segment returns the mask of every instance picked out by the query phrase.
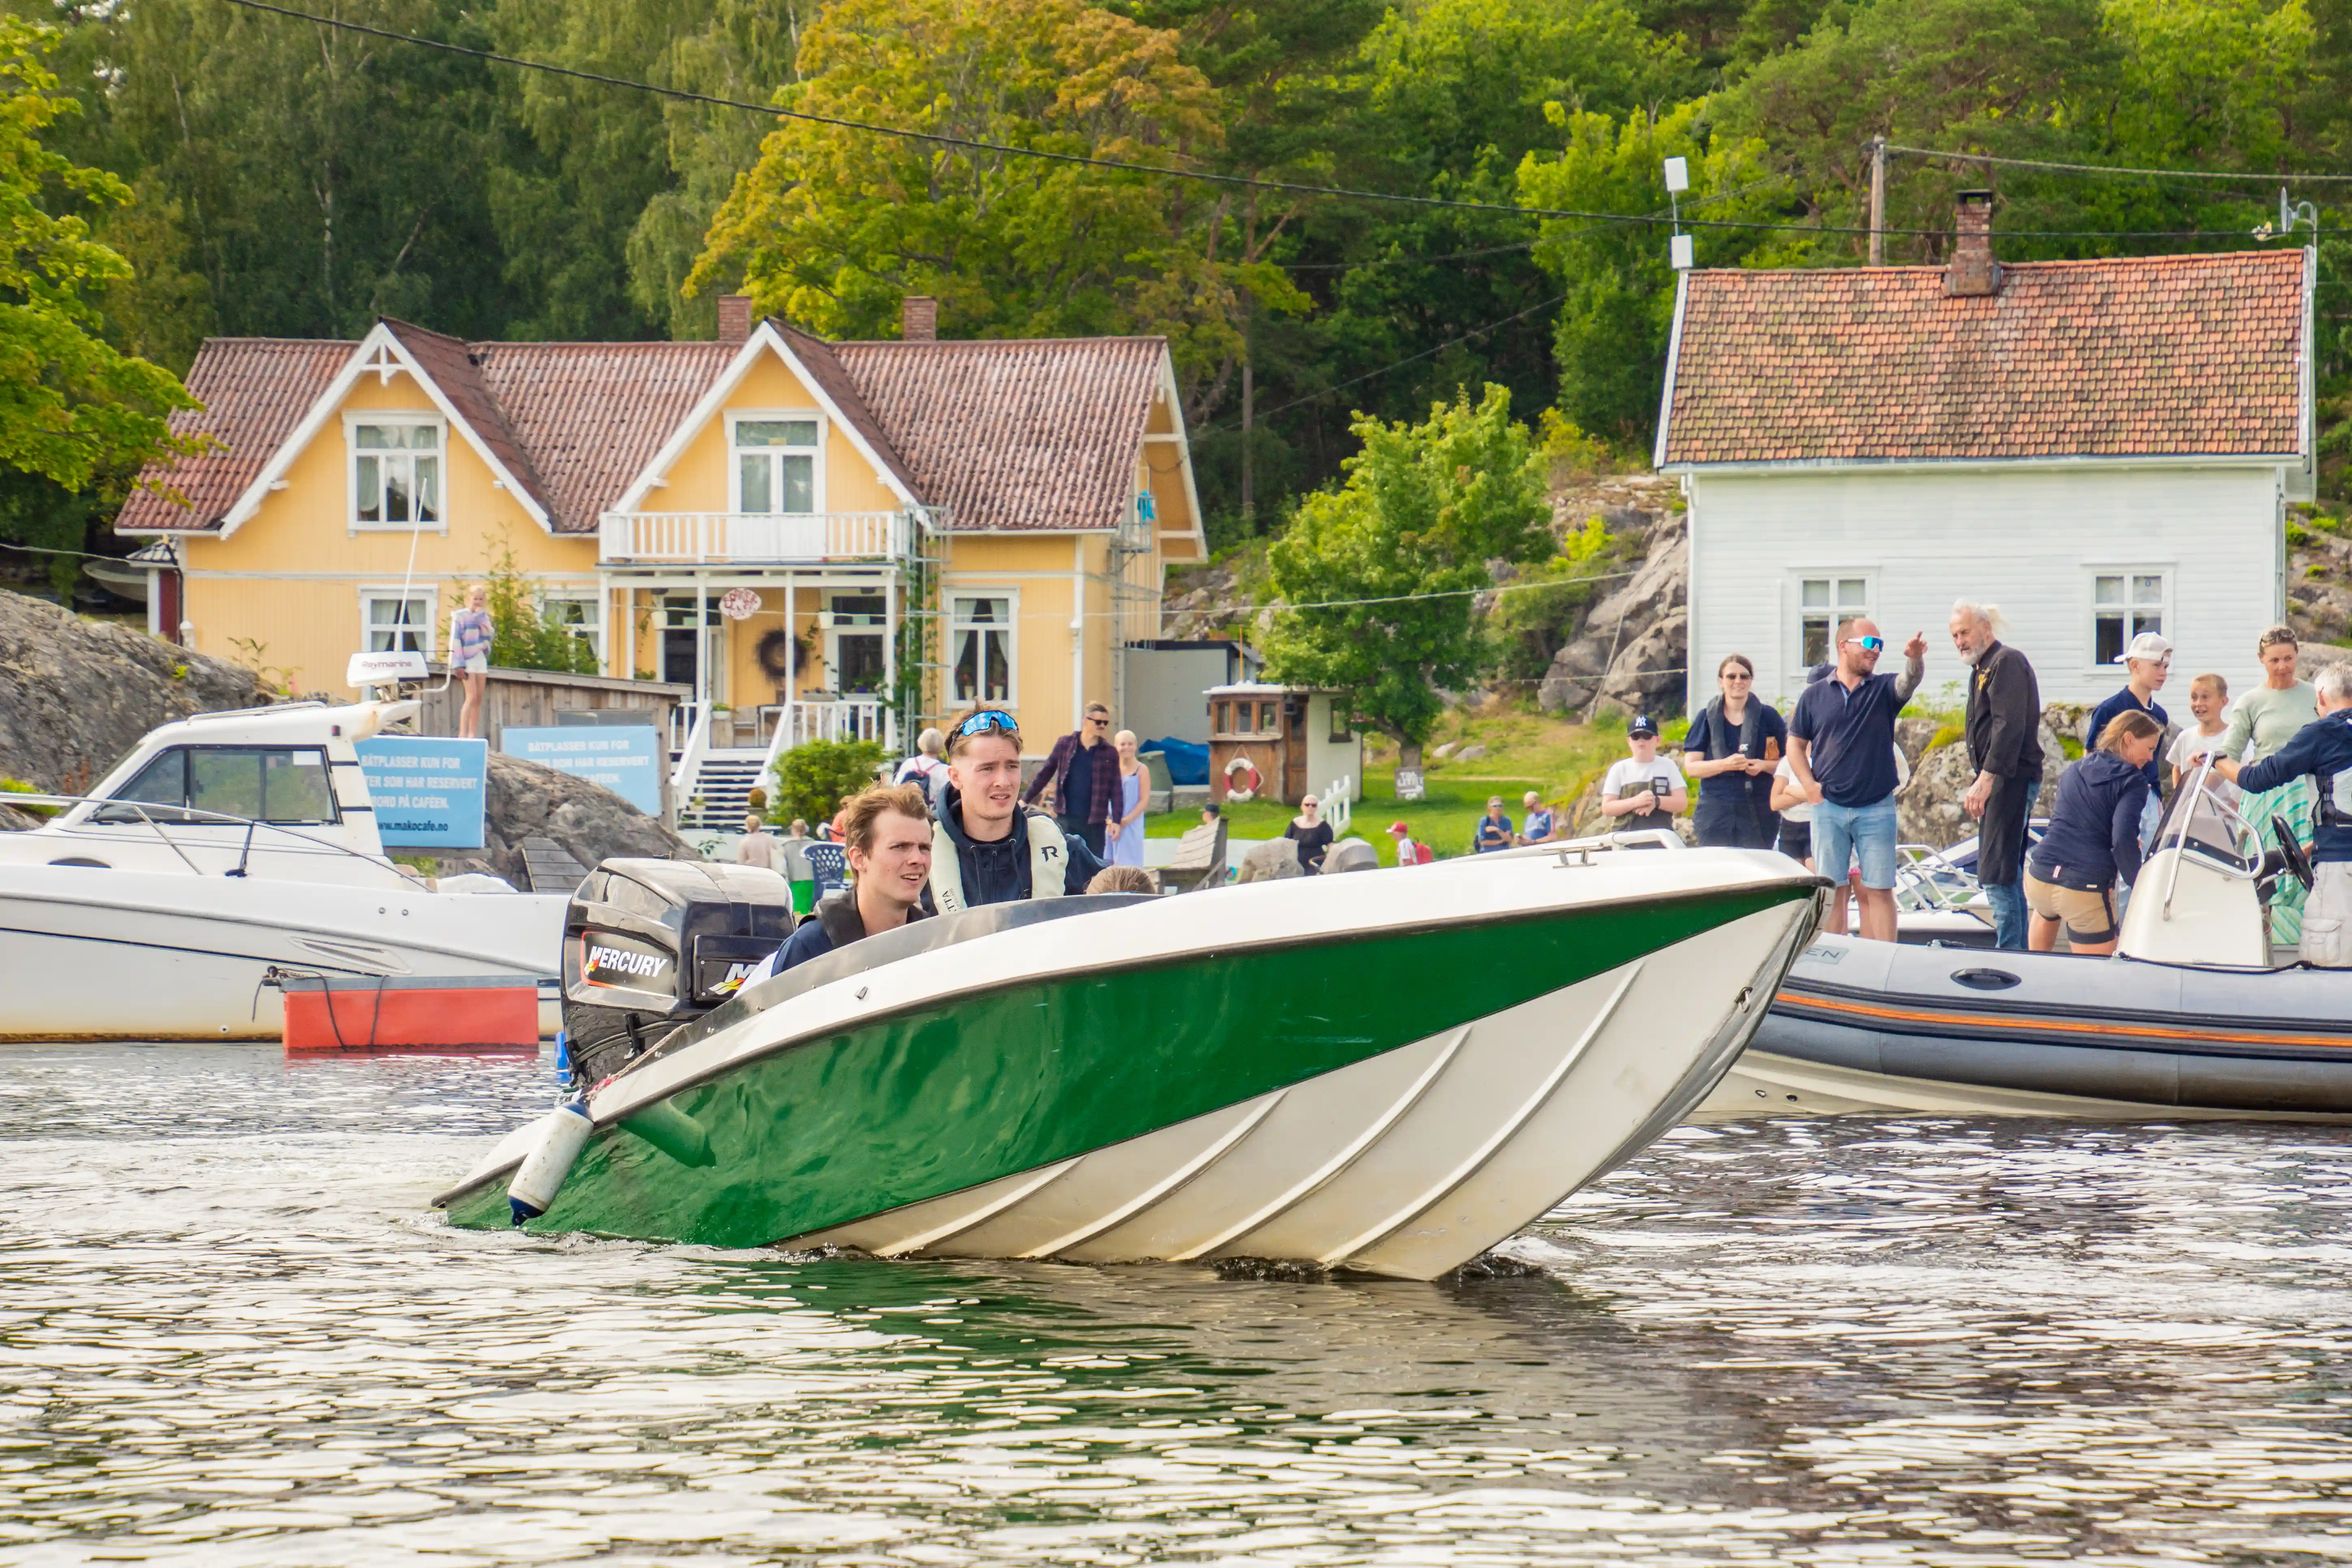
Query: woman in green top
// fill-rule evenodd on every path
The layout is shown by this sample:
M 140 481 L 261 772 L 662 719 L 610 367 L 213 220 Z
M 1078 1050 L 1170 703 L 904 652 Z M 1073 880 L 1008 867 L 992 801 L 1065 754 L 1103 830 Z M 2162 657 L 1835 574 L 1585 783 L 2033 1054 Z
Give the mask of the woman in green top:
M 2257 646 L 2265 674 L 2265 684 L 2241 696 L 2232 710 L 2230 723 L 2213 754 L 2251 762 L 2268 758 L 2318 716 L 2314 687 L 2296 679 L 2298 647 L 2293 632 L 2283 625 L 2264 632 Z M 2256 830 L 2266 847 L 2279 847 L 2273 818 L 2283 818 L 2301 844 L 2310 845 L 2315 807 L 2311 783 L 2307 777 L 2294 779 L 2276 789 L 2247 795 L 2238 806 L 2242 816 Z M 2293 877 L 2280 877 L 2271 907 L 2273 941 L 2281 944 L 2299 944 L 2305 889 Z

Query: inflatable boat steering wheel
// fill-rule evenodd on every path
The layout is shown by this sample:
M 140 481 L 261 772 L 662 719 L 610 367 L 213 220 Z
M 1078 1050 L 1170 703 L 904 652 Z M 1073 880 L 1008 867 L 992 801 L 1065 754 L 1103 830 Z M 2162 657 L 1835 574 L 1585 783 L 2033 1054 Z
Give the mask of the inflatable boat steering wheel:
M 2273 815 L 2272 826 L 2278 841 L 2277 847 L 2284 869 L 2308 890 L 2314 887 L 2315 874 L 2308 852 L 2299 842 L 2286 820 L 2282 816 Z

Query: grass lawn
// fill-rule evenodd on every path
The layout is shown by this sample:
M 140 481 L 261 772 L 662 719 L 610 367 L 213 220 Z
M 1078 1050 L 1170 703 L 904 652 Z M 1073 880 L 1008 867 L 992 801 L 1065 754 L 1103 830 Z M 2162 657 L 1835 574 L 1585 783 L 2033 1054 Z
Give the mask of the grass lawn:
M 1356 805 L 1351 832 L 1379 847 L 1384 865 L 1392 861 L 1392 847 L 1385 831 L 1390 824 L 1402 819 L 1416 840 L 1427 844 L 1442 858 L 1469 852 L 1475 822 L 1492 795 L 1501 795 L 1515 824 L 1522 816 L 1521 797 L 1532 788 L 1556 807 L 1570 805 L 1595 783 L 1610 763 L 1625 754 L 1622 722 L 1589 725 L 1564 723 L 1528 708 L 1490 706 L 1486 710 L 1448 712 L 1428 744 L 1485 745 L 1488 754 L 1467 761 L 1438 760 L 1424 752 L 1426 799 L 1407 803 L 1394 798 L 1395 746 L 1382 736 L 1367 740 L 1366 795 Z M 1278 837 L 1296 810 L 1276 804 L 1254 802 L 1226 807 L 1233 837 L 1248 839 Z M 1149 837 L 1173 837 L 1198 824 L 1197 813 L 1187 811 L 1149 818 Z

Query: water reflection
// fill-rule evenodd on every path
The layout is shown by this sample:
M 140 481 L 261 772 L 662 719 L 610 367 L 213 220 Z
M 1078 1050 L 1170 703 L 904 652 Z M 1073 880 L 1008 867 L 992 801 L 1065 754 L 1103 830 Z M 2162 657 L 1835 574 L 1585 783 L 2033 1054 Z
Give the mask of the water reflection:
M 286 1067 L 263 1049 L 83 1047 L 0 1058 L 0 1562 L 426 1563 L 597 1561 L 1488 1563 L 1769 1559 L 1926 1563 L 2075 1556 L 2118 1562 L 2289 1562 L 2352 1554 L 2346 1151 L 2328 1129 L 2084 1128 L 2027 1123 L 1780 1122 L 1683 1131 L 1507 1247 L 1538 1271 L 1441 1288 L 1355 1279 L 1225 1280 L 1202 1268 L 876 1263 L 451 1232 L 420 1207 L 492 1134 L 548 1097 L 545 1065 L 380 1060 Z

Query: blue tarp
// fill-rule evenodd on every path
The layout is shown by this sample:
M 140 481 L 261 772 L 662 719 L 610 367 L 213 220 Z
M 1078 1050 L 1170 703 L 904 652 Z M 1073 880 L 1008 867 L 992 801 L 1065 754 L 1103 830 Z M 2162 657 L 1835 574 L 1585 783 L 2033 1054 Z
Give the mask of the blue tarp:
M 1209 748 L 1205 745 L 1171 738 L 1150 741 L 1143 744 L 1142 751 L 1157 751 L 1162 752 L 1171 783 L 1176 785 L 1206 785 L 1209 781 Z

